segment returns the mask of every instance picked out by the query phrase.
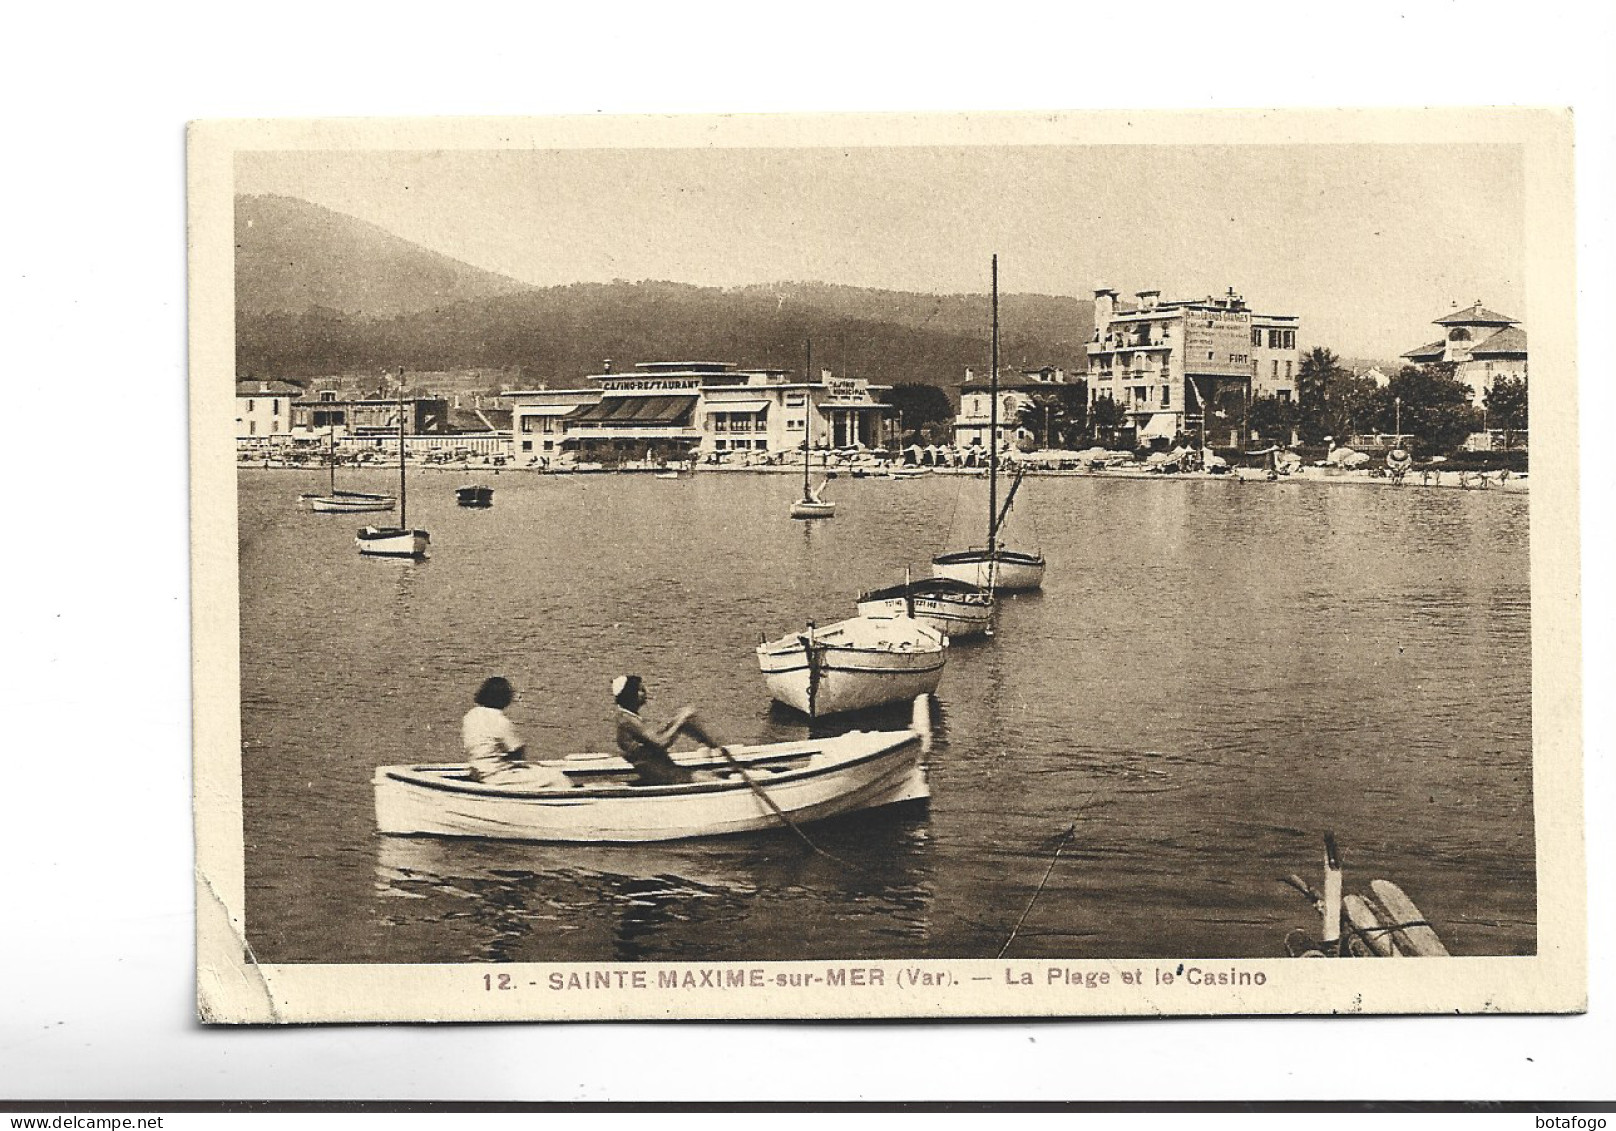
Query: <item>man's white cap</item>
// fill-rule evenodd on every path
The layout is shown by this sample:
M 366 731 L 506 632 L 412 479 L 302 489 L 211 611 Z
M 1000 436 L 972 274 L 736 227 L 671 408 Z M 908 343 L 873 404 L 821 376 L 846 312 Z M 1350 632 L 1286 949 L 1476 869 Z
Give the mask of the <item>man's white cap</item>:
M 618 697 L 626 687 L 628 680 L 628 676 L 617 676 L 612 683 L 612 694 L 614 698 Z

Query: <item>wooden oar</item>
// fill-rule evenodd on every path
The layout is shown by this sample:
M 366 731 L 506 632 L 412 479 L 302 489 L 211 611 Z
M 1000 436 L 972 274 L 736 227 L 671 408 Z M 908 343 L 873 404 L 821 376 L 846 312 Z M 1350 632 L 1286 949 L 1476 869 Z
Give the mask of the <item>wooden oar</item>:
M 768 808 L 781 821 L 813 851 L 842 865 L 864 871 L 869 870 L 843 859 L 815 844 L 795 821 L 791 819 L 753 778 L 742 763 L 733 756 L 725 746 L 719 745 L 715 750 L 739 775 L 752 791 Z M 927 696 L 923 694 L 916 697 L 912 712 L 912 728 L 921 739 L 923 750 L 929 750 L 931 745 L 931 729 Z

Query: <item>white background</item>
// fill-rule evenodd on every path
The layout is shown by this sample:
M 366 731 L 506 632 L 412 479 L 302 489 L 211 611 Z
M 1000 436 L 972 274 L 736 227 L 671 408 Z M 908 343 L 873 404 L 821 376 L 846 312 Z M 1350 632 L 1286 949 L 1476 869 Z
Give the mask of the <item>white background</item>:
M 1077 5 L 765 5 L 585 5 L 567 12 L 520 4 L 351 7 L 312 2 L 91 9 L 30 5 L 7 15 L 4 289 L 7 398 L 6 772 L 0 800 L 0 1098 L 762 1099 L 1557 1099 L 1609 1097 L 1613 1020 L 1610 718 L 1611 386 L 1613 83 L 1616 19 L 1609 4 L 1354 4 L 1322 16 L 1302 4 L 1115 4 L 1106 16 Z M 190 805 L 183 124 L 191 118 L 353 115 L 1249 107 L 1256 106 L 1573 105 L 1578 127 L 1588 831 L 1593 915 L 1588 1017 L 1206 1021 L 824 1026 L 468 1026 L 220 1031 L 194 1025 Z

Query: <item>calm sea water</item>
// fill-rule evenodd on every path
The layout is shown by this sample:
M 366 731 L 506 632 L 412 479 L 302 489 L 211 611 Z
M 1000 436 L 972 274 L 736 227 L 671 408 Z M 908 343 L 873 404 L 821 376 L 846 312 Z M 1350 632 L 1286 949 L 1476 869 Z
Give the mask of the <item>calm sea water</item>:
M 432 531 L 432 558 L 422 563 L 361 559 L 352 541 L 361 517 L 307 514 L 295 496 L 324 485 L 320 472 L 246 470 L 239 474 L 243 756 L 248 936 L 263 962 L 395 962 L 994 957 L 1049 871 L 1010 954 L 1026 957 L 1228 957 L 1281 955 L 1286 932 L 1315 926 L 1315 913 L 1278 878 L 1296 871 L 1318 884 L 1325 831 L 1342 843 L 1349 891 L 1391 877 L 1414 898 L 1456 954 L 1531 954 L 1535 948 L 1527 499 L 1490 492 L 1356 486 L 1046 478 L 1024 484 L 1010 536 L 1050 559 L 1044 591 L 1002 600 L 995 640 L 955 645 L 941 687 L 930 808 L 906 808 L 815 826 L 815 840 L 857 869 L 814 855 L 784 831 L 663 847 L 546 846 L 377 836 L 369 778 L 379 763 L 458 759 L 458 722 L 483 677 L 503 672 L 522 692 L 510 713 L 532 748 L 559 753 L 612 747 L 609 680 L 630 670 L 648 679 L 652 713 L 694 703 L 732 742 L 800 738 L 806 723 L 768 702 L 751 652 L 761 637 L 853 615 L 852 597 L 980 534 L 987 484 L 971 479 L 837 480 L 834 521 L 790 522 L 793 477 L 714 473 L 670 482 L 639 475 L 494 475 L 495 507 L 476 512 L 453 505 L 458 474 L 411 472 L 410 521 Z M 345 487 L 389 490 L 389 473 L 352 471 Z

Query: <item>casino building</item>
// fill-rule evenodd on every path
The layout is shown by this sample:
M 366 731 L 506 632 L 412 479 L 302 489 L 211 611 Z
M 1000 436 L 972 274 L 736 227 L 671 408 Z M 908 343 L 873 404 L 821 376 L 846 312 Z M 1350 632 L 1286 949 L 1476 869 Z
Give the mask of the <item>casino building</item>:
M 796 381 L 788 370 L 740 369 L 726 362 L 650 362 L 637 364 L 632 371 L 613 372 L 609 361 L 602 372 L 588 377 L 589 388 L 512 391 L 501 394 L 511 402 L 514 456 L 520 463 L 566 457 L 583 462 L 615 463 L 646 459 L 674 462 L 732 453 L 777 454 L 802 449 L 805 439 L 815 448 L 884 447 L 889 439 L 889 418 L 896 410 L 874 398 L 889 386 L 871 385 L 865 379 L 835 378 L 829 370 L 822 370 L 818 381 Z

